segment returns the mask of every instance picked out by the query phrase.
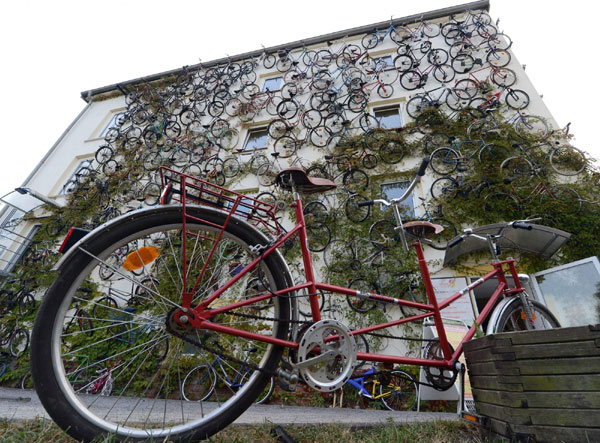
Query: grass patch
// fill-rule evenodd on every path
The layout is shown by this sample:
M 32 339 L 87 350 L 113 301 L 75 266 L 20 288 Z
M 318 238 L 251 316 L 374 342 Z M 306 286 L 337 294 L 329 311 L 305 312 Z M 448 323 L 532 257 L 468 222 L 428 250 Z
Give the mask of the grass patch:
M 354 428 L 334 424 L 326 425 L 294 426 L 287 426 L 282 429 L 293 439 L 297 442 L 325 443 L 414 442 L 451 442 L 455 443 L 470 442 L 482 442 L 476 427 L 464 422 L 446 422 L 440 421 L 423 423 L 402 425 L 390 424 L 367 428 Z M 0 442 L 36 442 L 71 443 L 76 442 L 53 423 L 41 419 L 33 421 L 22 422 L 0 421 Z M 276 426 L 268 423 L 260 425 L 250 426 L 231 426 L 212 437 L 209 441 L 216 443 L 276 442 L 281 441 L 275 430 Z M 106 443 L 116 441 L 110 437 L 97 442 Z

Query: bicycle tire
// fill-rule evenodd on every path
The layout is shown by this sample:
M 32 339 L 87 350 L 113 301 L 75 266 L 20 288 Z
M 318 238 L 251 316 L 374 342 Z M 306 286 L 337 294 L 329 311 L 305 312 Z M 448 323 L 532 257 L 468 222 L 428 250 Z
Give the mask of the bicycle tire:
M 501 174 L 504 178 L 510 180 L 514 186 L 519 187 L 526 185 L 532 178 L 535 174 L 535 170 L 532 164 L 526 159 L 522 157 L 509 157 L 502 162 L 500 166 Z
M 276 140 L 273 146 L 275 152 L 279 153 L 279 158 L 288 158 L 296 153 L 298 143 L 297 140 L 290 136 L 282 136 Z
M 400 83 L 402 87 L 406 90 L 414 90 L 418 88 L 423 86 L 423 79 L 421 75 L 417 71 L 409 70 L 405 72 L 400 76 Z
M 382 373 L 377 375 L 380 400 L 384 407 L 391 411 L 412 411 L 416 410 L 418 401 L 418 386 L 413 376 L 405 371 L 396 369 L 389 372 Z
M 309 295 L 306 289 L 302 289 L 297 296 L 298 302 L 298 310 L 299 314 L 306 318 L 312 318 L 312 314 L 310 304 L 310 300 Z M 316 294 L 318 301 L 319 311 L 321 312 L 323 310 L 325 303 L 325 294 L 319 290 Z
M 492 49 L 487 55 L 486 58 L 487 63 L 497 68 L 505 67 L 510 63 L 511 59 L 511 55 L 508 51 Z
M 239 162 L 236 158 L 232 157 L 228 157 L 223 160 L 222 167 L 222 171 L 226 178 L 231 178 L 235 177 L 239 174 L 241 170 L 241 166 Z
M 563 146 L 557 146 L 552 149 L 549 159 L 550 164 L 553 170 L 560 175 L 569 176 L 577 175 L 585 170 L 587 163 L 584 153 L 576 147 L 561 145 Z
M 257 168 L 256 173 L 257 179 L 260 185 L 268 187 L 274 185 L 279 169 L 272 163 L 268 162 L 262 164 Z
M 18 307 L 20 316 L 24 316 L 28 315 L 34 311 L 36 306 L 36 301 L 34 297 L 31 293 L 25 293 L 19 297 L 19 305 Z
M 217 375 L 213 367 L 208 364 L 201 364 L 190 370 L 185 376 L 180 389 L 182 398 L 187 401 L 194 401 L 201 402 L 207 400 L 214 392 L 216 385 Z
M 549 127 L 545 118 L 538 116 L 522 114 L 519 114 L 513 125 L 515 131 L 520 138 L 524 139 L 533 136 L 539 139 L 544 140 L 549 136 Z
M 364 314 L 368 312 L 376 307 L 376 302 L 360 297 L 347 295 L 346 300 L 349 307 L 354 311 L 359 313 Z M 359 291 L 363 293 L 369 293 L 376 292 L 371 284 L 370 284 L 363 278 L 355 278 L 350 281 L 347 288 L 353 289 Z
M 464 53 L 460 53 L 452 60 L 451 65 L 454 70 L 457 74 L 464 74 L 470 72 L 473 68 L 475 64 L 474 58 L 469 54 Z
M 7 369 L 7 365 L 5 361 L 0 361 L 0 377 L 2 377 L 5 373 Z
M 94 302 L 94 306 L 92 312 L 93 318 L 103 319 L 115 314 L 115 312 L 119 312 L 119 306 L 116 300 L 112 297 L 108 296 L 104 296 Z
M 379 150 L 379 155 L 383 162 L 389 164 L 396 164 L 401 162 L 404 157 L 406 150 L 405 146 L 402 142 L 393 140 L 388 140 L 380 145 Z
M 433 171 L 440 175 L 449 175 L 457 169 L 459 161 L 459 155 L 454 149 L 442 147 L 443 148 L 439 148 L 432 152 L 430 159 L 430 165 Z
M 34 389 L 33 381 L 30 370 L 29 369 L 21 379 L 19 384 L 21 389 L 26 390 Z M 2 375 L 2 371 L 0 368 L 0 376 Z
M 430 101 L 426 97 L 420 96 L 414 96 L 407 102 L 406 106 L 406 110 L 409 116 L 415 119 L 420 115 L 422 111 L 430 105 Z
M 560 209 L 571 212 L 576 214 L 580 212 L 582 207 L 582 200 L 579 194 L 575 189 L 565 185 L 554 185 L 546 191 L 541 194 L 542 202 L 549 197 L 555 199 L 558 203 L 553 205 L 554 209 Z
M 388 98 L 394 94 L 394 89 L 392 85 L 382 85 L 384 84 L 377 86 L 377 94 L 382 98 Z
M 377 34 L 378 33 L 368 33 L 370 34 L 366 34 L 361 40 L 361 43 L 364 49 L 369 50 L 375 48 L 379 43 L 379 38 Z
M 273 54 L 269 54 L 265 56 L 263 60 L 263 66 L 267 69 L 272 69 L 275 65 L 277 61 L 277 60 L 276 56 Z
M 365 220 L 369 217 L 371 208 L 370 206 L 363 206 L 359 207 L 358 204 L 360 202 L 365 202 L 369 200 L 367 198 L 359 194 L 354 194 L 349 196 L 344 205 L 344 210 L 347 218 L 352 221 L 357 223 L 361 222 Z
M 24 354 L 27 350 L 29 346 L 30 342 L 30 336 L 28 330 L 24 328 L 17 328 L 13 333 L 10 339 L 9 344 L 10 353 L 13 357 L 17 358 Z
M 447 83 L 451 81 L 455 78 L 456 73 L 450 64 L 443 64 L 435 67 L 433 71 L 433 75 L 436 80 L 441 83 Z
M 525 109 L 529 105 L 530 101 L 528 94 L 524 91 L 516 89 L 509 89 L 505 97 L 505 103 L 511 108 L 516 110 L 520 110 Z
M 274 391 L 275 387 L 275 377 L 271 376 L 264 390 L 259 394 L 254 403 L 255 404 L 264 404 L 268 402 Z
M 435 131 L 428 134 L 425 138 L 425 153 L 430 154 L 437 149 L 446 146 L 450 145 L 450 137 L 445 133 Z
M 496 166 L 500 164 L 509 157 L 511 153 L 510 149 L 503 145 L 490 144 L 486 144 L 478 151 L 478 160 L 483 164 L 490 166 Z
M 112 398 L 117 404 L 125 393 L 139 400 L 151 395 L 158 417 L 141 421 L 142 427 L 130 425 L 131 419 L 97 412 L 93 404 L 85 405 L 77 399 L 64 370 L 67 357 L 61 351 L 62 324 L 75 292 L 94 271 L 98 264 L 97 260 L 77 249 L 65 261 L 59 275 L 45 296 L 41 310 L 35 322 L 32 354 L 32 373 L 40 400 L 56 423 L 77 439 L 91 440 L 107 433 L 113 438 L 146 440 L 167 438 L 191 441 L 206 438 L 228 425 L 247 409 L 268 382 L 269 375 L 255 370 L 248 382 L 228 399 L 214 405 L 212 412 L 190 422 L 180 418 L 180 402 L 170 403 L 167 395 L 172 389 L 171 381 L 181 380 L 180 364 L 172 364 L 166 373 L 146 367 L 115 381 L 116 396 Z M 117 219 L 90 236 L 82 248 L 101 260 L 123 245 L 162 245 L 178 253 L 159 256 L 153 263 L 156 270 L 168 268 L 168 262 L 172 257 L 181 258 L 181 245 L 179 241 L 183 217 L 181 208 L 168 206 L 129 213 L 129 217 Z M 202 238 L 202 251 L 188 257 L 190 263 L 210 256 L 205 248 L 211 248 L 224 238 L 235 242 L 243 248 L 242 260 L 251 263 L 250 246 L 269 242 L 265 235 L 237 217 L 226 219 L 226 214 L 212 208 L 188 206 L 187 232 L 193 233 L 195 238 Z M 267 317 L 279 320 L 262 320 L 260 333 L 281 339 L 287 338 L 289 322 L 289 302 L 284 297 L 273 297 L 273 308 Z M 259 266 L 272 291 L 283 290 L 291 280 L 281 255 L 277 253 L 264 257 Z M 262 346 L 261 342 L 251 341 L 260 351 L 255 353 L 253 361 L 266 371 L 273 371 L 279 362 L 283 349 L 275 345 Z M 117 357 L 126 365 L 146 356 L 143 348 L 135 351 L 131 346 Z M 171 290 L 153 298 L 155 312 L 164 319 L 171 308 L 158 301 L 170 299 Z M 211 321 L 245 329 L 249 326 L 246 318 L 239 319 L 228 316 L 213 317 Z M 169 357 L 173 363 L 190 359 L 183 352 L 183 341 L 176 338 Z M 221 267 L 211 263 L 198 263 L 201 268 L 205 265 L 210 272 L 203 284 L 216 285 Z M 248 340 L 229 336 L 226 346 L 243 349 L 249 345 Z M 239 290 L 222 293 L 221 300 L 234 303 L 240 300 Z M 141 395 L 124 390 L 137 382 L 142 383 Z M 94 355 L 95 343 L 87 343 L 86 355 Z M 167 408 L 172 408 L 175 413 L 167 421 L 165 416 Z M 148 409 L 142 400 L 140 410 L 148 418 Z M 221 229 L 214 226 L 227 226 L 222 237 L 219 233 Z M 69 350 L 75 354 L 80 348 L 73 345 Z M 178 276 L 173 282 L 175 288 L 181 283 Z M 218 334 L 206 333 L 210 336 L 218 338 Z M 242 313 L 245 308 L 241 307 L 235 310 Z
M 358 190 L 363 191 L 367 189 L 369 184 L 369 175 L 361 169 L 356 168 L 352 168 L 343 175 L 343 183 L 346 188 L 350 190 Z
M 311 201 L 306 204 L 303 209 L 304 216 L 307 223 L 326 223 L 329 218 L 329 213 L 325 205 L 319 201 Z
M 364 166 L 363 167 L 370 170 L 376 168 L 376 167 L 378 163 L 378 159 L 376 155 L 372 153 L 366 152 L 360 163 Z
M 389 220 L 384 219 L 374 222 L 369 229 L 369 239 L 376 249 L 392 247 L 398 243 L 400 237 L 396 229 L 396 224 Z
M 509 36 L 503 33 L 495 33 L 492 37 L 488 38 L 487 43 L 489 47 L 499 50 L 504 51 L 508 50 L 512 45 L 512 41 Z
M 457 196 L 458 192 L 459 186 L 458 182 L 453 178 L 448 176 L 444 176 L 437 179 L 433 182 L 430 188 L 430 194 L 434 200 L 443 201 L 448 201 L 453 199 Z
M 531 305 L 531 309 L 534 316 L 534 324 L 528 328 L 526 323 L 527 319 L 521 298 L 516 298 L 503 313 L 498 319 L 493 328 L 494 333 L 498 333 L 518 331 L 524 331 L 532 329 L 540 329 L 561 328 L 560 323 L 549 309 L 537 301 L 529 299 Z
M 401 54 L 395 57 L 393 62 L 395 67 L 398 71 L 400 73 L 406 72 L 410 70 L 415 66 L 415 62 L 413 58 L 406 54 Z
M 512 70 L 506 67 L 502 67 L 497 69 L 493 69 L 490 77 L 491 77 L 492 82 L 498 86 L 507 88 L 512 86 L 516 83 L 517 79 L 516 73 Z
M 321 124 L 322 119 L 322 115 L 318 110 L 314 109 L 310 109 L 304 112 L 301 119 L 303 126 L 309 129 L 313 129 L 317 127 Z
M 114 151 L 113 150 L 110 146 L 104 145 L 97 149 L 97 150 L 95 154 L 95 158 L 98 163 L 102 165 L 108 161 L 111 160 L 114 155 Z
M 308 243 L 308 249 L 312 252 L 322 252 L 327 246 L 331 240 L 331 232 L 328 226 L 324 223 L 307 223 L 306 227 L 307 231 Z

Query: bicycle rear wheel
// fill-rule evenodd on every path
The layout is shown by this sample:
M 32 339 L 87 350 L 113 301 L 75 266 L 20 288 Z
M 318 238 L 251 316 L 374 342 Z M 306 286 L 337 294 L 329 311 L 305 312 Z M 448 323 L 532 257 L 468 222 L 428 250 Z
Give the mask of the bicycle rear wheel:
M 558 146 L 552 150 L 549 161 L 553 170 L 559 174 L 567 176 L 573 176 L 583 172 L 587 164 L 584 153 L 575 147 L 567 146 Z
M 211 332 L 207 329 L 182 328 L 173 321 L 173 310 L 179 309 L 183 291 L 192 293 L 191 305 L 198 305 L 220 287 L 224 290 L 218 300 L 219 306 L 244 301 L 243 287 L 250 278 L 261 276 L 267 294 L 284 289 L 291 280 L 280 253 L 272 254 L 260 261 L 254 269 L 227 289 L 222 287 L 231 277 L 229 259 L 219 252 L 221 243 L 226 242 L 239 246 L 235 260 L 238 264 L 249 264 L 254 258 L 249 246 L 269 243 L 267 237 L 248 224 L 235 217 L 230 218 L 223 233 L 217 226 L 225 226 L 226 216 L 218 210 L 188 206 L 189 217 L 184 230 L 181 208 L 165 206 L 132 212 L 90 235 L 81 250 L 75 250 L 67 258 L 57 278 L 45 296 L 33 329 L 32 372 L 40 399 L 55 422 L 77 439 L 90 440 L 109 434 L 112 438 L 147 441 L 169 439 L 191 441 L 207 438 L 236 419 L 263 390 L 282 355 L 283 348 L 256 340 Z M 131 287 L 131 293 L 143 278 L 151 276 L 160 283 L 150 293 L 144 312 L 136 312 L 131 321 L 132 328 L 153 325 L 153 332 L 132 343 L 113 340 L 112 328 L 123 321 L 111 316 L 93 319 L 96 329 L 92 336 L 63 334 L 63 327 L 69 320 L 74 304 L 86 301 L 75 297 L 79 287 L 92 287 L 91 302 L 105 295 L 110 284 L 97 278 L 97 270 L 114 252 L 127 245 L 134 255 L 148 254 L 142 262 L 142 275 L 138 277 L 121 266 L 114 271 L 127 283 L 120 288 Z M 246 382 L 225 398 L 197 403 L 185 403 L 180 394 L 182 380 L 192 367 L 213 362 L 215 355 L 213 349 L 220 349 L 225 356 L 237 357 L 254 370 Z M 211 318 L 211 323 L 284 340 L 288 336 L 289 300 L 273 296 L 271 307 L 263 312 L 246 305 Z M 81 353 L 89 357 L 86 367 L 112 359 L 113 396 L 108 409 L 101 406 L 103 401 L 85 402 L 78 396 L 69 375 Z M 167 337 L 169 341 L 168 356 L 162 364 L 150 356 L 152 349 Z M 187 238 L 187 272 L 183 272 L 183 235 Z M 250 347 L 257 350 L 250 355 L 244 351 Z M 134 260 L 129 260 L 131 267 L 136 267 Z M 127 414 L 115 412 L 127 409 Z M 185 288 L 183 278 L 188 275 Z
M 528 317 L 524 308 L 522 300 L 518 298 L 511 304 L 499 318 L 494 328 L 495 333 L 519 331 L 524 331 L 534 329 L 540 329 L 561 328 L 560 324 L 552 312 L 542 304 L 534 300 L 528 300 L 531 304 L 530 308 L 533 319 L 533 323 L 529 322 Z
M 457 169 L 458 165 L 459 157 L 458 153 L 454 150 L 450 148 L 437 148 L 431 155 L 431 167 L 437 174 L 442 175 L 448 175 Z
M 416 382 L 410 374 L 402 370 L 394 370 L 387 373 L 378 374 L 380 400 L 384 407 L 392 411 L 412 411 L 416 410 L 418 397 L 418 387 Z
M 186 374 L 181 387 L 181 396 L 187 401 L 194 401 L 201 402 L 207 400 L 213 393 L 215 389 L 217 376 L 212 366 L 206 364 L 202 364 L 195 367 Z

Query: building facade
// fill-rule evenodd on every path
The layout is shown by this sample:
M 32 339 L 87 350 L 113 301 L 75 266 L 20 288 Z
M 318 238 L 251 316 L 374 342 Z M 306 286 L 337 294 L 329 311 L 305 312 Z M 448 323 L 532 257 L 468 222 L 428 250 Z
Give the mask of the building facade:
M 511 50 L 511 38 L 499 31 L 486 11 L 490 3 L 483 1 L 315 37 L 82 92 L 86 106 L 21 187 L 26 189 L 3 198 L 8 203 L 1 215 L 1 268 L 18 279 L 7 286 L 16 291 L 33 271 L 31 290 L 38 289 L 37 299 L 49 283 L 46 273 L 55 261 L 54 251 L 70 225 L 92 228 L 130 210 L 156 205 L 164 182 L 160 167 L 167 167 L 272 203 L 287 203 L 288 197 L 273 185 L 277 171 L 294 165 L 337 181 L 339 190 L 305 201 L 313 240 L 309 246 L 319 258 L 320 276 L 364 291 L 399 292 L 415 297 L 408 274 L 415 268 L 389 226 L 390 214 L 379 207 L 359 207 L 357 202 L 377 198 L 396 198 L 404 192 L 422 158 L 431 155 L 431 166 L 407 203 L 405 216 L 444 224 L 447 235 L 426 249 L 437 291 L 443 297 L 485 272 L 487 258 L 469 257 L 470 269 L 444 265 L 445 243 L 464 227 L 527 218 L 542 210 L 552 211 L 554 228 L 571 232 L 571 215 L 581 210 L 583 195 L 577 192 L 591 176 L 575 150 L 566 161 L 548 159 L 541 192 L 552 197 L 525 209 L 527 194 L 516 198 L 515 183 L 536 177 L 537 157 L 529 158 L 521 150 L 522 144 L 567 143 L 567 139 L 553 130 L 558 126 Z M 361 314 L 378 317 L 405 315 L 399 308 L 373 309 L 322 295 L 323 315 L 361 324 Z M 532 272 L 595 255 L 575 248 L 541 265 L 517 244 L 508 248 L 509 255 L 520 256 Z M 418 352 L 422 349 L 393 337 L 424 334 L 420 328 L 392 330 L 390 337 L 373 336 L 371 347 Z M 471 293 L 449 318 L 470 326 L 489 293 Z M 541 298 L 559 317 L 564 301 L 550 294 Z M 289 223 L 286 204 L 279 204 L 283 224 Z M 119 285 L 108 278 L 100 282 L 107 291 Z M 300 298 L 300 313 L 309 310 Z M 388 259 L 381 265 L 383 248 Z

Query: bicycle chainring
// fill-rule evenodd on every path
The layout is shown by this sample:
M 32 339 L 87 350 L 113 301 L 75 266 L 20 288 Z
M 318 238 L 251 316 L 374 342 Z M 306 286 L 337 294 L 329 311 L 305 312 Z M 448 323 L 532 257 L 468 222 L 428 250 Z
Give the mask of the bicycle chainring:
M 426 367 L 424 369 L 427 380 L 436 390 L 444 391 L 452 387 L 456 380 L 458 373 L 456 370 L 438 367 Z M 439 360 L 443 360 L 444 358 L 442 349 L 439 340 L 435 341 L 429 342 L 425 348 L 424 355 L 424 359 Z M 455 351 L 450 344 L 451 353 Z
M 344 385 L 351 376 L 356 359 L 357 348 L 356 343 L 348 328 L 339 321 L 332 319 L 324 319 L 310 326 L 305 332 L 299 345 L 297 360 L 300 374 L 306 383 L 314 389 L 323 392 L 332 392 Z

